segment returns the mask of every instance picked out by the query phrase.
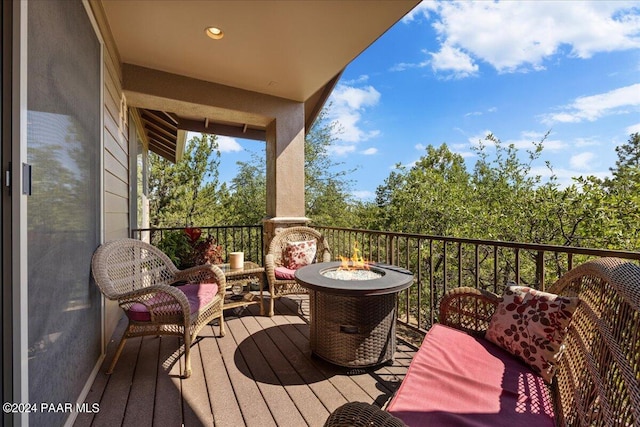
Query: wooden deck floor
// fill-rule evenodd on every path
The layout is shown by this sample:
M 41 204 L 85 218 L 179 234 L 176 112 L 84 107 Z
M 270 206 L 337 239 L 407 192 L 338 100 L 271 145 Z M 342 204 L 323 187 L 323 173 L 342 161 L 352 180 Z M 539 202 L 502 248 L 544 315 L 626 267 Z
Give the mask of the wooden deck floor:
M 348 401 L 363 401 L 384 406 L 402 380 L 416 349 L 399 339 L 393 366 L 356 370 L 337 367 L 312 356 L 309 345 L 309 328 L 307 323 L 308 301 L 304 296 L 278 299 L 274 318 L 258 316 L 258 306 L 252 306 L 240 313 L 230 312 L 225 316 L 227 333 L 224 338 L 217 338 L 218 326 L 206 326 L 192 349 L 192 377 L 180 379 L 182 358 L 167 370 L 164 366 L 179 345 L 176 337 L 129 339 L 112 376 L 104 373 L 125 325 L 123 320 L 108 349 L 105 362 L 92 387 L 86 401 L 99 403 L 101 409 L 95 414 L 80 414 L 74 426 L 213 426 L 322 426 L 331 411 Z

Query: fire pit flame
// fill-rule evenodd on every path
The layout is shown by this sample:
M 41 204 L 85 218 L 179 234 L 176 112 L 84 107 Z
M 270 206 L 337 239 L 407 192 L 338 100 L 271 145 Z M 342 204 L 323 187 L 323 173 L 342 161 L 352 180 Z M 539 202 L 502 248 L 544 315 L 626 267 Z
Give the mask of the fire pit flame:
M 370 262 L 364 260 L 360 253 L 357 242 L 354 242 L 353 253 L 350 258 L 340 256 L 341 264 L 336 268 L 322 272 L 322 275 L 331 279 L 352 281 L 369 280 L 377 279 L 383 276 L 380 272 L 372 270 L 370 266 Z
M 358 247 L 358 243 L 359 242 L 355 241 L 353 247 L 353 252 L 351 258 L 340 256 L 342 262 L 338 270 L 370 270 L 369 261 L 365 260 L 360 254 L 360 250 Z

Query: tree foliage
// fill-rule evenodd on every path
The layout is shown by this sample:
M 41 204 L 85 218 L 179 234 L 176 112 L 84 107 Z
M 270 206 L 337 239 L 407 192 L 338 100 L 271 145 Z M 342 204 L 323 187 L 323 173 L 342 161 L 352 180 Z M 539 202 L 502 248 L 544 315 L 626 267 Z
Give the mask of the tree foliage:
M 470 171 L 462 156 L 451 151 L 447 145 L 427 147 L 425 154 L 412 166 L 398 165 L 377 189 L 375 202 L 357 201 L 351 195 L 350 171 L 332 157 L 330 148 L 335 138 L 335 126 L 323 113 L 305 138 L 305 186 L 306 214 L 316 224 L 481 239 L 634 250 L 640 247 L 640 168 L 640 134 L 636 133 L 624 144 L 616 148 L 617 159 L 609 177 L 602 179 L 592 176 L 577 177 L 570 185 L 560 185 L 549 162 L 551 178 L 545 181 L 538 175 L 532 173 L 532 166 L 541 159 L 546 137 L 532 143 L 533 148 L 523 153 L 513 145 L 506 145 L 491 134 L 475 146 L 476 160 Z M 246 162 L 238 162 L 238 174 L 227 184 L 218 183 L 219 154 L 215 136 L 203 135 L 189 141 L 183 161 L 175 164 L 157 156 L 151 156 L 150 193 L 152 227 L 233 224 L 259 224 L 266 215 L 266 176 L 264 156 L 256 155 Z
M 592 176 L 575 178 L 573 184 L 563 187 L 557 181 L 550 163 L 546 164 L 553 174 L 548 181 L 542 182 L 541 176 L 532 174 L 532 165 L 540 158 L 546 137 L 533 143 L 533 148 L 522 155 L 514 145 L 505 146 L 496 136 L 489 135 L 476 146 L 477 160 L 471 172 L 467 170 L 464 160 L 460 155 L 454 153 L 444 144 L 437 148 L 428 146 L 425 155 L 411 167 L 398 166 L 377 190 L 376 203 L 360 207 L 366 220 L 362 227 L 394 231 L 480 239 L 634 250 L 640 243 L 637 225 L 640 219 L 640 135 L 634 134 L 626 144 L 617 148 L 618 159 L 615 167 L 611 169 L 612 177 L 602 180 Z
M 175 164 L 168 160 L 152 153 L 149 157 L 150 161 L 149 197 L 151 215 L 150 222 L 152 227 L 160 227 L 187 226 L 204 224 L 216 224 L 220 217 L 218 198 L 219 194 L 218 181 L 219 152 L 216 137 L 212 135 L 202 134 L 201 136 L 193 138 L 187 143 L 183 159 Z

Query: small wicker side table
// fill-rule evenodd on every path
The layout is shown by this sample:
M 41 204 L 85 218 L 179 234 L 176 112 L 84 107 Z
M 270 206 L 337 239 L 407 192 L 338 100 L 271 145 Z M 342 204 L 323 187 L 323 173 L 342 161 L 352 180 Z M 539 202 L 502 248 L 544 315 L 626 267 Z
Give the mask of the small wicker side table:
M 246 261 L 241 269 L 231 269 L 230 264 L 216 264 L 223 272 L 226 278 L 227 292 L 224 302 L 224 309 L 243 307 L 254 304 L 260 304 L 260 314 L 264 316 L 263 295 L 263 291 L 265 280 L 265 269 L 254 262 Z M 253 283 L 258 283 L 258 294 L 254 293 L 250 288 Z M 237 295 L 232 292 L 233 286 L 241 286 L 241 292 Z

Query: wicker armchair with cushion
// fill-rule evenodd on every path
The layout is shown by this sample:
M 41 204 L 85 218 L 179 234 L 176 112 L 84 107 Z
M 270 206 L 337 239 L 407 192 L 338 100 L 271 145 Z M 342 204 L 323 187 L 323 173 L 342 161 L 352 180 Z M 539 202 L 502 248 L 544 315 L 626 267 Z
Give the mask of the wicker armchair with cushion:
M 223 306 L 226 283 L 224 273 L 216 266 L 207 264 L 179 271 L 166 255 L 157 248 L 141 241 L 132 239 L 118 239 L 103 244 L 94 253 L 92 261 L 92 272 L 96 283 L 106 298 L 117 301 L 128 317 L 128 324 L 107 372 L 111 374 L 128 338 L 144 336 L 175 335 L 182 337 L 184 344 L 185 361 L 184 378 L 189 377 L 191 373 L 190 352 L 191 344 L 202 328 L 214 319 L 219 318 L 220 336 L 224 336 Z
M 329 262 L 331 257 L 327 241 L 318 231 L 309 227 L 299 226 L 284 229 L 277 234 L 270 243 L 268 253 L 265 258 L 265 268 L 269 286 L 270 300 L 269 317 L 274 315 L 274 300 L 284 295 L 307 293 L 307 290 L 296 283 L 294 275 L 296 269 L 314 262 Z

